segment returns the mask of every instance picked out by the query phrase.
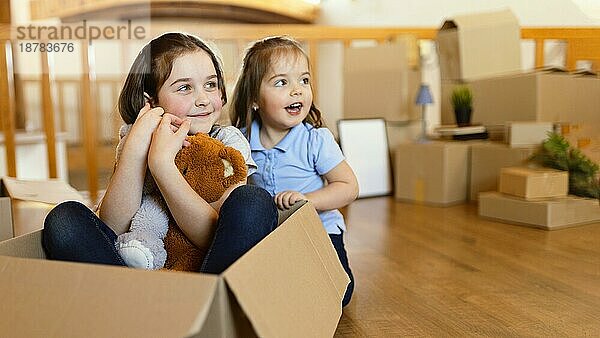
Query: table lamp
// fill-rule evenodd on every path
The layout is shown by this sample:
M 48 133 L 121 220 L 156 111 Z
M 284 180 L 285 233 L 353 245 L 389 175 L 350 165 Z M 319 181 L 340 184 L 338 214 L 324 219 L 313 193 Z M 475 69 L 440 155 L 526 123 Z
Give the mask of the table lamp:
M 421 84 L 419 89 L 415 103 L 422 106 L 422 117 L 421 134 L 417 142 L 427 142 L 428 140 L 426 135 L 427 129 L 426 115 L 425 114 L 426 105 L 433 103 L 432 96 L 428 84 Z

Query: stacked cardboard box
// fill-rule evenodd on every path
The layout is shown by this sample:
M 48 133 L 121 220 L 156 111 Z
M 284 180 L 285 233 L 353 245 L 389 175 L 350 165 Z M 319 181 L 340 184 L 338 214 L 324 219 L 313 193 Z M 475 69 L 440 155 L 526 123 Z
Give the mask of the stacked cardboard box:
M 2 301 L 0 315 L 11 322 L 0 326 L 0 337 L 26 337 L 48 335 L 60 336 L 145 337 L 329 337 L 334 335 L 341 313 L 341 301 L 349 280 L 313 206 L 309 203 L 303 204 L 297 203 L 294 210 L 284 216 L 279 227 L 220 275 L 159 271 L 149 271 L 107 266 L 46 260 L 41 244 L 41 230 L 0 243 L 0 297 Z
M 542 168 L 512 167 L 501 169 L 499 192 L 487 192 L 479 194 L 479 215 L 485 217 L 505 222 L 538 227 L 550 230 L 588 223 L 600 221 L 600 208 L 597 200 L 568 196 L 568 172 Z
M 370 47 L 349 47 L 345 49 L 344 60 L 344 95 L 343 118 L 383 118 L 387 121 L 407 121 L 420 117 L 420 109 L 414 104 L 417 91 L 421 82 L 421 74 L 418 63 L 415 63 L 415 53 L 418 57 L 418 46 L 414 37 L 398 37 L 394 42 Z
M 512 167 L 501 168 L 499 182 L 498 192 L 527 199 L 536 199 L 567 196 L 568 190 L 568 172 L 544 168 Z
M 480 192 L 491 191 L 496 191 L 498 188 L 498 179 L 502 167 L 521 166 L 526 164 L 528 159 L 535 151 L 537 147 L 526 147 L 514 148 L 502 143 L 489 142 L 474 143 L 471 147 L 470 178 L 469 199 L 473 201 L 477 199 Z
M 0 197 L 3 201 L 0 204 L 0 240 L 4 240 L 15 236 L 19 236 L 42 228 L 44 220 L 48 212 L 58 203 L 68 200 L 76 200 L 84 203 L 84 197 L 72 187 L 62 180 L 21 180 L 9 177 L 3 177 L 0 182 Z
M 535 71 L 477 79 L 470 82 L 473 93 L 473 119 L 485 125 L 503 124 L 507 121 L 569 122 L 574 123 L 600 123 L 600 78 L 568 74 L 563 72 L 543 71 Z
M 591 223 L 600 222 L 600 207 L 597 200 L 573 196 L 557 197 L 534 201 L 530 201 L 520 198 L 495 192 L 487 192 L 479 194 L 479 214 L 480 216 L 504 222 L 541 228 L 548 230 L 552 230 L 584 224 Z
M 469 164 L 469 154 L 470 142 L 447 141 L 445 142 L 433 141 L 426 143 L 409 143 L 401 144 L 396 148 L 394 166 L 395 196 L 398 200 L 422 203 L 438 206 L 446 206 L 464 202 L 467 196 Z
M 446 20 L 439 30 L 436 38 L 440 63 L 441 87 L 441 122 L 445 125 L 456 124 L 450 100 L 451 94 L 455 86 L 467 84 L 474 79 L 521 70 L 520 33 L 519 23 L 515 15 L 509 10 L 502 11 L 458 16 Z M 474 122 L 480 122 L 473 114 Z M 499 44 L 503 48 L 498 48 Z
M 505 127 L 505 142 L 512 147 L 527 147 L 539 145 L 547 139 L 550 132 L 554 131 L 554 124 L 550 122 L 545 122 L 520 121 L 516 122 L 506 122 Z

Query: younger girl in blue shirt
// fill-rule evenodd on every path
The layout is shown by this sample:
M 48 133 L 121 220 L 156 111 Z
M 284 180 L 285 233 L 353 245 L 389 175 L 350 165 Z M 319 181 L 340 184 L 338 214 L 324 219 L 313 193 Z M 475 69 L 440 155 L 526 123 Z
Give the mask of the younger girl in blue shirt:
M 340 260 L 351 281 L 343 298 L 343 306 L 348 305 L 353 291 L 354 283 L 343 242 L 343 233 L 346 229 L 343 216 L 337 209 L 345 206 L 355 200 L 358 194 L 358 186 L 356 178 L 329 130 L 322 126 L 321 113 L 313 104 L 309 59 L 297 41 L 286 37 L 269 37 L 256 42 L 246 51 L 240 76 L 234 92 L 233 105 L 230 116 L 232 124 L 241 129 L 249 140 L 252 156 L 259 169 L 250 178 L 253 183 L 267 190 L 273 197 L 279 209 L 286 209 L 299 200 L 308 200 L 315 206 L 337 252 Z

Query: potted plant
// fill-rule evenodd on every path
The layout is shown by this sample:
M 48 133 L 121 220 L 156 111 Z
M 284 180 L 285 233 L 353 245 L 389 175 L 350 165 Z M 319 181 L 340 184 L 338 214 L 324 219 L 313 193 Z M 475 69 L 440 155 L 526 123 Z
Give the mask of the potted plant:
M 472 107 L 472 94 L 469 87 L 463 85 L 455 88 L 452 93 L 451 97 L 452 105 L 454 110 L 456 123 L 459 127 L 466 126 L 470 126 Z

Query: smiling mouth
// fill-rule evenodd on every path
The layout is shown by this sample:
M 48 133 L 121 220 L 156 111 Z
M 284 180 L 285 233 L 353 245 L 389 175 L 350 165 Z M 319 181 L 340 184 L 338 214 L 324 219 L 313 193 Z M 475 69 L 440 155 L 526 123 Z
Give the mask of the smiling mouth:
M 210 115 L 214 112 L 200 112 L 202 113 L 190 114 L 186 116 L 188 117 L 205 117 Z
M 285 107 L 285 109 L 289 114 L 296 115 L 300 113 L 302 109 L 303 105 L 303 104 L 299 102 L 295 102 L 295 103 L 289 105 Z

